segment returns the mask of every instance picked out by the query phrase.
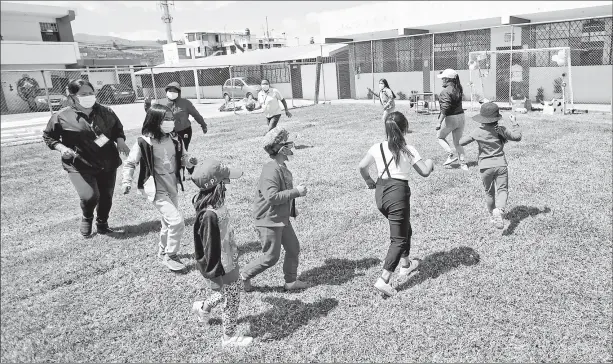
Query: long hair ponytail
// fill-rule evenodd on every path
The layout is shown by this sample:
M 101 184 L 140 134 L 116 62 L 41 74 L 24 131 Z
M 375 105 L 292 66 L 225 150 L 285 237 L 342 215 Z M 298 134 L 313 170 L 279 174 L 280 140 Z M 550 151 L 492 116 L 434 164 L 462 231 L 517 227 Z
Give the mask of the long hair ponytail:
M 457 75 L 453 78 L 449 79 L 449 81 L 452 85 L 453 89 L 453 93 L 456 98 L 460 101 L 462 101 L 463 95 L 463 88 L 460 81 L 459 75 Z
M 390 88 L 387 80 L 383 78 L 378 81 L 381 82 L 384 84 L 384 89 L 386 88 L 390 90 L 392 93 L 393 98 L 396 99 L 396 96 L 392 89 Z
M 396 111 L 391 113 L 386 117 L 385 126 L 386 134 L 389 148 L 395 160 L 396 166 L 399 166 L 400 160 L 400 154 L 403 153 L 409 157 L 413 157 L 412 153 L 408 150 L 406 141 L 404 137 L 408 130 L 408 121 L 405 116 L 406 115 Z

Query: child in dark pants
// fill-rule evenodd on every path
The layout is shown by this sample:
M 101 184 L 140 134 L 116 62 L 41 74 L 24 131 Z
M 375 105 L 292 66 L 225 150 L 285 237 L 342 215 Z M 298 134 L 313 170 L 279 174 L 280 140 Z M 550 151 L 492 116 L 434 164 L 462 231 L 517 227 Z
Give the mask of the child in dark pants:
M 520 141 L 522 136 L 521 131 L 517 130 L 518 125 L 514 116 L 510 115 L 513 131 L 497 124 L 502 117 L 499 112 L 499 107 L 494 103 L 489 102 L 482 104 L 479 115 L 475 115 L 472 119 L 482 124 L 481 126 L 460 139 L 460 145 L 464 146 L 474 141 L 478 142 L 479 152 L 478 158 L 482 181 L 486 192 L 486 203 L 492 222 L 497 229 L 504 229 L 503 216 L 505 212 L 508 195 L 508 173 L 506 157 L 503 148 L 507 141 Z
M 223 302 L 223 329 L 222 346 L 248 346 L 253 341 L 251 337 L 239 335 L 236 332 L 241 286 L 238 262 L 238 249 L 234 239 L 234 234 L 228 210 L 225 204 L 225 183 L 229 182 L 231 178 L 237 178 L 242 175 L 242 171 L 229 168 L 216 160 L 206 160 L 195 169 L 191 179 L 200 189 L 199 194 L 193 197 L 193 203 L 196 210 L 196 218 L 194 229 L 195 258 L 199 269 L 203 276 L 209 280 L 211 288 L 214 292 L 206 301 L 197 301 L 193 303 L 192 310 L 200 321 L 208 321 L 212 308 Z
M 409 259 L 410 244 L 412 233 L 410 221 L 410 197 L 411 193 L 408 181 L 411 168 L 424 177 L 428 177 L 434 168 L 432 160 L 423 161 L 415 148 L 406 142 L 405 137 L 409 129 L 408 122 L 405 116 L 399 112 L 391 112 L 385 120 L 385 126 L 387 141 L 373 145 L 359 164 L 359 171 L 370 189 L 376 189 L 375 196 L 378 210 L 389 220 L 391 243 L 385 260 L 382 274 L 375 284 L 375 288 L 387 296 L 392 296 L 396 294 L 396 290 L 390 284 L 391 275 L 400 263 L 400 276 L 407 276 L 417 268 L 418 261 Z M 376 183 L 368 174 L 368 168 L 372 163 L 376 164 L 378 171 L 382 171 Z

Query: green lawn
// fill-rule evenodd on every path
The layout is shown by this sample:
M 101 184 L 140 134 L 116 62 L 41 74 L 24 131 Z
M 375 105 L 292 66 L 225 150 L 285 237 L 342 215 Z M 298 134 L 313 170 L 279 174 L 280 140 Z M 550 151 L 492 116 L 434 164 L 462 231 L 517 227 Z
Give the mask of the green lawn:
M 503 232 L 490 226 L 476 162 L 477 144 L 467 146 L 470 172 L 440 166 L 446 157 L 436 142 L 432 116 L 409 116 L 413 133 L 407 136 L 422 156 L 435 160 L 436 170 L 426 179 L 414 173 L 411 184 L 413 238 L 411 255 L 422 260 L 420 272 L 404 281 L 393 279 L 400 291 L 395 298 L 383 299 L 372 286 L 378 277 L 388 245 L 388 224 L 375 207 L 374 192 L 365 187 L 356 166 L 370 145 L 385 139 L 378 105 L 321 105 L 294 110 L 294 119 L 281 118 L 281 124 L 299 135 L 295 160 L 291 164 L 296 183 L 306 182 L 310 194 L 297 202 L 301 214 L 294 224 L 302 249 L 299 273 L 316 286 L 301 293 L 283 293 L 281 263 L 253 280 L 256 292 L 241 295 L 240 330 L 251 332 L 257 339 L 248 349 L 221 349 L 221 310 L 215 308 L 210 328 L 198 323 L 190 313 L 191 303 L 209 295 L 208 283 L 192 265 L 194 212 L 190 202 L 197 188 L 189 182 L 179 200 L 188 225 L 182 243 L 181 258 L 191 267 L 186 274 L 171 274 L 156 258 L 159 218 L 153 206 L 135 193 L 123 197 L 117 187 L 110 223 L 127 231 L 123 236 L 82 239 L 77 231 L 80 214 L 78 198 L 60 164 L 59 155 L 40 144 L 3 148 L 1 163 L 2 210 L 1 281 L 1 362 L 491 362 L 612 362 L 612 124 L 610 115 L 578 115 L 559 117 L 517 115 L 524 132 L 523 141 L 507 145 L 510 175 L 509 219 Z M 261 167 L 269 159 L 261 147 L 265 124 L 262 114 L 210 120 L 208 136 L 196 129 L 191 153 L 200 158 L 213 156 L 245 170 L 245 176 L 228 187 L 228 204 L 234 218 L 242 265 L 259 255 L 250 206 Z M 476 127 L 467 114 L 467 132 Z M 127 135 L 131 147 L 137 133 Z

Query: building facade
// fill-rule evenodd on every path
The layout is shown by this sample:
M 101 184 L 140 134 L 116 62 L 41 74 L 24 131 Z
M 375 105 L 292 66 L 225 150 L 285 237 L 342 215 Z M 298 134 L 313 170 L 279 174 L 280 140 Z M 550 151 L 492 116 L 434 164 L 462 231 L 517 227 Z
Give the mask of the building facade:
M 224 32 L 198 31 L 188 32 L 184 34 L 184 44 L 179 46 L 179 54 L 180 58 L 200 58 L 215 55 L 226 55 L 262 49 L 279 48 L 287 46 L 287 40 L 284 36 L 280 37 L 259 37 L 251 34 L 250 30 L 247 29 L 243 32 Z

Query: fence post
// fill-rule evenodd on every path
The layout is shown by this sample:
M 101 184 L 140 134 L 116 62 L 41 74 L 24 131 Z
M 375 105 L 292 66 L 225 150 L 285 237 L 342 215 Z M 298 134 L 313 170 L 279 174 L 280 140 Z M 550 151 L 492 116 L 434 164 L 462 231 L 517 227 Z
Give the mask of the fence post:
M 435 61 L 435 34 L 432 34 L 431 53 L 431 82 L 432 82 L 431 86 L 431 90 L 433 94 L 434 95 L 436 94 L 435 86 L 436 82 L 436 77 L 435 72 L 436 74 Z M 416 99 L 415 109 L 416 111 L 417 109 L 417 101 Z M 436 102 L 435 105 L 436 107 Z M 434 100 L 434 96 L 433 97 Z
M 509 104 L 511 108 L 511 111 L 513 111 L 513 97 L 512 93 L 513 71 L 513 52 L 514 36 L 514 32 L 513 25 L 510 26 L 511 32 L 511 43 L 510 48 L 509 79 Z
M 120 83 L 119 71 L 118 66 L 114 66 L 115 72 L 116 83 L 120 84 L 121 82 Z
M 290 60 L 287 64 L 289 71 L 289 77 L 291 92 L 291 96 L 292 108 L 295 108 L 294 101 L 294 96 L 293 92 L 294 88 L 292 80 L 292 75 L 291 77 L 293 67 L 291 62 Z
M 193 71 L 194 73 L 195 82 L 197 101 L 199 103 L 201 103 L 201 97 L 199 85 L 198 71 L 195 67 Z
M 43 82 L 45 87 L 46 97 L 46 101 L 50 112 L 52 116 L 53 114 L 53 110 L 51 105 L 48 87 L 45 76 L 44 70 L 41 70 L 41 74 L 43 79 Z
M 572 65 L 571 61 L 572 57 L 572 50 L 569 46 L 568 53 L 568 81 L 569 79 L 568 85 L 571 92 L 570 99 L 571 109 L 570 114 L 574 108 L 574 91 L 572 85 Z M 612 100 L 612 105 L 613 103 L 613 98 Z
M 86 66 L 86 73 L 88 77 L 88 81 L 93 84 L 92 79 L 91 81 L 90 67 L 88 66 Z
M 134 92 L 138 99 L 138 96 L 139 98 L 136 82 L 136 78 L 134 70 L 134 66 L 129 66 L 131 79 L 132 87 Z
M 375 87 L 374 64 L 374 59 L 373 44 L 373 40 L 370 41 L 371 49 L 371 69 L 372 87 L 371 89 L 373 94 L 372 95 L 373 104 L 375 104 L 376 103 L 374 91 L 375 91 Z
M 322 76 L 323 90 L 323 103 L 325 104 L 326 100 L 327 102 L 326 96 L 326 92 L 325 73 L 325 62 L 323 59 L 323 46 L 320 45 L 320 55 L 322 59 L 321 72 Z
M 155 75 L 153 69 L 154 68 L 150 68 L 151 75 L 152 79 L 153 92 L 155 101 L 157 102 L 157 89 L 155 81 Z

